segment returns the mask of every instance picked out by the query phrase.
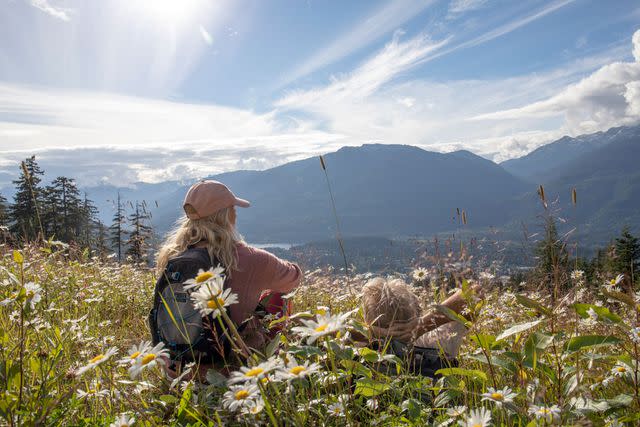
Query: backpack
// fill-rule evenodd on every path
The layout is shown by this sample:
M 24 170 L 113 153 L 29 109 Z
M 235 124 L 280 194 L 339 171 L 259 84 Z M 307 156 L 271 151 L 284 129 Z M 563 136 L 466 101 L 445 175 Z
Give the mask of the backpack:
M 415 346 L 411 346 L 394 339 L 389 342 L 386 353 L 393 354 L 408 363 L 408 371 L 414 375 L 419 375 L 429 377 L 436 379 L 441 376 L 435 373 L 441 369 L 453 367 L 458 367 L 458 359 L 446 357 L 438 348 L 432 348 Z M 376 345 L 380 349 L 381 345 Z
M 206 248 L 199 248 L 191 247 L 179 255 L 169 260 L 167 266 L 156 282 L 154 293 L 153 305 L 148 318 L 153 344 L 164 343 L 170 354 L 171 359 L 175 361 L 199 361 L 207 363 L 212 363 L 223 360 L 230 354 L 231 346 L 226 330 L 220 324 L 219 320 L 209 315 L 203 317 L 194 305 L 190 295 L 195 289 L 184 290 L 184 282 L 197 276 L 199 270 L 207 270 L 218 263 L 216 259 L 211 260 Z M 224 307 L 229 317 L 231 312 L 230 307 Z M 224 289 L 228 288 L 225 280 Z

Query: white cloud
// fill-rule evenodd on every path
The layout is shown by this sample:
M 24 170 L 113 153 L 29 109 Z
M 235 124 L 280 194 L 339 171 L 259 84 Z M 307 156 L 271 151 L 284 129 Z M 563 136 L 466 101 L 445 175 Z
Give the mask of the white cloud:
M 422 12 L 436 0 L 392 0 L 345 34 L 341 35 L 330 44 L 316 53 L 282 78 L 277 87 L 282 87 L 321 68 L 339 60 L 379 39 L 389 33 L 396 30 L 404 23 Z
M 34 7 L 46 13 L 55 18 L 65 21 L 70 21 L 69 9 L 59 8 L 55 7 L 50 4 L 48 0 L 28 0 L 29 3 Z
M 640 92 L 637 87 L 640 82 L 640 58 L 635 57 L 635 53 L 640 49 L 640 29 L 634 33 L 632 40 L 635 62 L 616 62 L 605 65 L 578 82 L 568 86 L 556 94 L 546 99 L 510 109 L 479 115 L 473 118 L 477 120 L 520 120 L 530 118 L 541 118 L 559 116 L 563 116 L 568 130 L 574 134 L 604 130 L 614 126 L 634 124 L 639 122 L 638 107 L 640 103 Z
M 449 17 L 451 17 L 467 12 L 479 9 L 484 6 L 487 2 L 487 0 L 452 0 L 449 6 Z

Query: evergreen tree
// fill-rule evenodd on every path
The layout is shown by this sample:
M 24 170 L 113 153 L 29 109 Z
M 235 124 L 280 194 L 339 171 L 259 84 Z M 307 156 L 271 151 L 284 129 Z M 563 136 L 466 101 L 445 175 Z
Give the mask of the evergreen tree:
M 640 243 L 637 237 L 633 236 L 630 232 L 629 227 L 625 226 L 622 231 L 620 237 L 615 239 L 614 250 L 614 255 L 611 261 L 613 272 L 616 273 L 624 274 L 627 280 L 631 280 L 637 273 L 640 266 Z
M 140 204 L 137 200 L 136 202 L 134 211 L 129 217 L 129 223 L 131 230 L 127 243 L 128 245 L 127 255 L 131 257 L 137 264 L 147 260 L 147 255 L 149 247 L 149 242 L 152 237 L 152 228 L 148 224 L 150 220 L 150 215 L 146 208 L 146 204 Z
M 98 210 L 93 203 L 93 201 L 89 199 L 87 194 L 85 192 L 82 203 L 78 207 L 77 219 L 75 222 L 75 233 L 77 237 L 78 243 L 85 247 L 90 248 L 94 248 L 94 231 L 98 229 L 98 225 L 102 225 L 97 218 L 98 216 Z
M 565 245 L 559 237 L 554 219 L 549 215 L 546 220 L 545 229 L 545 237 L 538 245 L 536 252 L 538 260 L 536 268 L 536 276 L 546 287 L 559 289 L 566 286 L 568 282 L 569 257 Z
M 0 196 L 0 227 L 4 227 L 8 226 L 9 214 L 8 209 L 9 211 L 9 208 L 7 204 L 7 200 L 1 193 Z
M 42 200 L 42 191 L 39 185 L 43 174 L 36 161 L 34 155 L 22 162 L 20 169 L 21 173 L 17 180 L 12 181 L 16 188 L 16 192 L 14 196 L 14 202 L 10 209 L 10 217 L 12 224 L 10 228 L 12 232 L 26 240 L 34 240 L 40 233 L 44 231 L 42 225 L 39 213 L 39 206 Z
M 110 241 L 112 245 L 117 251 L 118 261 L 122 262 L 122 253 L 126 231 L 125 232 L 124 226 L 126 220 L 124 206 L 121 199 L 120 193 L 118 192 L 116 204 L 116 211 L 112 220 L 112 224 L 109 228 L 110 234 Z
M 110 248 L 108 244 L 108 229 L 102 222 L 98 221 L 96 223 L 97 234 L 96 232 L 95 249 L 98 255 L 102 259 L 104 259 L 110 251 Z

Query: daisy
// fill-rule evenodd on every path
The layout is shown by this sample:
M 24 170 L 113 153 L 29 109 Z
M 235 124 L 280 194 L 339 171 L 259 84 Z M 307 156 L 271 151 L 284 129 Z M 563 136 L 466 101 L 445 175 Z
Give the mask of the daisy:
M 264 404 L 261 400 L 259 401 L 255 400 L 247 401 L 247 405 L 242 407 L 242 414 L 256 415 L 260 413 L 264 408 Z
M 620 274 L 614 279 L 612 279 L 607 282 L 604 286 L 607 291 L 613 291 L 617 290 L 617 285 L 621 283 L 624 278 L 624 274 Z
M 447 409 L 446 414 L 450 417 L 458 417 L 462 416 L 466 413 L 467 409 L 467 407 L 463 405 L 464 406 L 455 406 L 451 408 Z
M 229 390 L 224 393 L 222 400 L 223 407 L 234 412 L 238 409 L 242 409 L 253 405 L 256 398 L 258 398 L 260 394 L 258 387 L 254 384 L 246 384 L 240 385 L 231 386 Z
M 296 379 L 303 378 L 311 374 L 316 372 L 320 369 L 320 365 L 317 363 L 310 363 L 308 359 L 304 364 L 300 365 L 294 358 L 290 358 L 288 363 L 283 367 L 276 371 L 276 378 L 283 380 L 290 381 Z
M 195 278 L 186 280 L 184 283 L 186 286 L 182 289 L 186 290 L 198 287 L 203 284 L 206 283 L 210 285 L 214 285 L 222 290 L 225 278 L 224 274 L 224 268 L 219 265 L 213 269 L 213 267 L 206 271 L 200 269 L 197 274 Z
M 427 279 L 428 277 L 428 270 L 424 268 L 418 268 L 413 271 L 412 275 L 413 279 L 417 282 L 421 282 Z
M 561 413 L 560 409 L 557 405 L 547 406 L 543 406 L 531 405 L 528 411 L 538 419 L 541 419 L 548 423 L 552 423 L 555 420 L 559 419 Z
M 128 371 L 131 379 L 135 379 L 141 374 L 143 370 L 151 368 L 158 365 L 164 365 L 166 360 L 168 359 L 170 355 L 168 349 L 164 348 L 164 343 L 160 342 L 153 348 L 137 356 L 134 362 Z
M 368 399 L 366 402 L 366 406 L 372 411 L 377 411 L 379 407 L 379 403 L 377 399 Z
M 584 271 L 582 270 L 573 270 L 571 274 L 571 279 L 578 281 L 582 280 L 584 276 Z
M 598 316 L 597 312 L 592 308 L 589 308 L 587 311 L 588 317 L 589 315 L 589 320 L 593 322 L 593 321 L 597 321 L 599 317 Z
M 345 323 L 351 312 L 337 315 L 326 314 L 322 315 L 318 314 L 315 321 L 313 320 L 301 319 L 301 321 L 305 326 L 292 327 L 292 331 L 297 333 L 304 337 L 307 337 L 307 344 L 313 344 L 319 337 L 331 334 L 344 330 L 346 326 Z
M 636 343 L 639 343 L 640 345 L 640 327 L 635 327 L 631 329 L 630 334 L 631 340 Z
M 491 419 L 491 412 L 485 408 L 480 408 L 471 410 L 469 415 L 465 421 L 459 421 L 459 425 L 463 427 L 485 427 L 490 425 Z
M 611 369 L 611 373 L 615 376 L 620 377 L 624 377 L 629 375 L 633 371 L 631 367 L 623 362 L 618 361 L 615 366 Z
M 345 416 L 345 412 L 343 404 L 340 402 L 335 402 L 331 404 L 327 407 L 327 408 L 329 415 L 337 417 L 343 417 Z
M 129 355 L 119 360 L 117 364 L 123 365 L 130 364 L 134 364 L 139 358 L 141 356 L 145 353 L 151 349 L 151 341 L 141 341 L 140 344 L 132 346 L 129 351 Z
M 482 401 L 486 400 L 494 402 L 499 407 L 501 407 L 503 403 L 512 403 L 514 398 L 518 394 L 513 392 L 509 387 L 502 388 L 504 389 L 499 390 L 489 387 L 487 393 L 482 393 Z
M 222 290 L 222 288 L 217 286 L 210 286 L 207 284 L 202 286 L 195 292 L 191 293 L 191 299 L 193 300 L 195 308 L 198 309 L 203 316 L 212 315 L 213 318 L 217 318 L 220 314 L 220 309 L 238 303 L 238 299 L 237 294 L 231 293 L 231 289 Z
M 81 389 L 76 390 L 76 395 L 78 399 L 84 399 L 102 397 L 110 395 L 109 390 L 105 389 L 102 389 L 102 383 L 97 380 L 93 380 L 86 391 Z
M 74 375 L 79 376 L 85 372 L 89 370 L 93 369 L 99 365 L 109 360 L 112 356 L 116 354 L 118 350 L 116 347 L 111 347 L 104 353 L 97 355 L 89 360 L 88 364 L 78 369 Z
M 252 367 L 247 367 L 245 366 L 241 367 L 239 371 L 232 372 L 227 383 L 228 385 L 246 382 L 256 382 L 265 379 L 271 371 L 277 368 L 276 362 L 269 360 Z
M 109 427 L 129 427 L 133 425 L 135 421 L 134 417 L 127 414 L 120 414 L 120 416 L 112 423 L 111 423 Z

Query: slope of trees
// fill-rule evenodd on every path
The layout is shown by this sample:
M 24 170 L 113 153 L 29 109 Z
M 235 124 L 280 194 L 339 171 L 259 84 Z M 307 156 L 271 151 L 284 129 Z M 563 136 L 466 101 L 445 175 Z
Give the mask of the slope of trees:
M 87 250 L 91 254 L 103 257 L 115 251 L 119 262 L 125 254 L 134 262 L 146 262 L 153 235 L 149 213 L 144 202 L 136 202 L 135 208 L 128 218 L 124 202 L 118 193 L 116 209 L 112 224 L 108 227 L 99 221 L 97 209 L 86 193 L 82 195 L 73 178 L 62 176 L 57 177 L 48 184 L 43 184 L 44 172 L 37 163 L 34 155 L 20 163 L 20 175 L 13 182 L 16 190 L 13 199 L 13 203 L 8 203 L 7 198 L 0 194 L 0 226 L 3 233 L 9 230 L 9 238 L 17 243 L 47 240 L 56 240 Z

